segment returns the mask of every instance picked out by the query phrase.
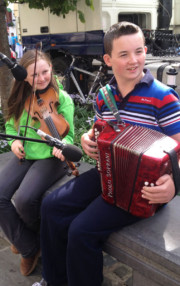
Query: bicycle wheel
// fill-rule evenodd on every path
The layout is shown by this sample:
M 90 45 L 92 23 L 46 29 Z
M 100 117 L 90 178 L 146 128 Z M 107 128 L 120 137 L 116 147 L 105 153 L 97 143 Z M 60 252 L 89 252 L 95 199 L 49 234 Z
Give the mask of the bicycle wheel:
M 57 57 L 52 60 L 53 67 L 57 76 L 58 76 L 60 80 L 60 82 L 63 76 L 64 76 L 66 71 L 68 68 L 68 62 L 62 57 Z
M 69 74 L 66 75 L 66 71 L 68 70 L 70 63 L 68 60 L 62 57 L 57 57 L 53 59 L 53 67 L 59 79 L 62 84 L 65 91 L 67 91 L 67 93 L 72 93 L 74 90 L 74 85 L 70 77 L 69 78 Z

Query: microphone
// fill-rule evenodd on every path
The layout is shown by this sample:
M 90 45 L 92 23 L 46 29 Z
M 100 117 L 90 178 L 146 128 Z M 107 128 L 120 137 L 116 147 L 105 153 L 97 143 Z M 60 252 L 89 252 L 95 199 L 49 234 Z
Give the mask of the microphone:
M 74 145 L 70 144 L 64 144 L 62 141 L 47 134 L 41 130 L 40 129 L 36 129 L 34 128 L 39 136 L 44 138 L 48 141 L 50 146 L 54 146 L 62 150 L 62 153 L 68 161 L 77 162 L 81 159 L 82 155 L 83 155 L 81 149 Z
M 0 53 L 0 60 L 7 65 L 10 69 L 14 77 L 17 81 L 23 81 L 27 76 L 27 72 L 25 68 L 23 66 L 19 65 L 15 62 L 14 62 L 7 57 L 7 56 L 2 53 Z

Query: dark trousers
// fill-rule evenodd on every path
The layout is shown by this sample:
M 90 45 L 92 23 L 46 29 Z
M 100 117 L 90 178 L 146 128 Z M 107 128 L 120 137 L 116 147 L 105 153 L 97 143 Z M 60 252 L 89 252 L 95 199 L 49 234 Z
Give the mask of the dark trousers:
M 46 159 L 34 161 L 35 160 L 26 160 L 22 163 L 20 163 L 18 158 L 14 156 L 7 164 L 0 173 L 0 226 L 11 243 L 15 245 L 22 255 L 24 257 L 33 256 L 39 248 L 39 235 L 37 230 L 35 231 L 34 227 L 39 220 L 40 216 L 40 208 L 42 197 L 45 192 L 55 181 L 63 176 L 66 172 L 64 167 L 66 164 L 55 157 Z M 11 200 L 14 194 L 14 202 Z
M 41 238 L 41 242 L 43 269 L 43 276 L 45 280 L 54 286 L 60 286 L 68 279 L 68 286 L 100 286 L 103 279 L 103 264 L 102 245 L 111 233 L 125 226 L 134 223 L 140 219 L 135 217 L 119 208 L 111 205 L 104 201 L 101 195 L 101 187 L 99 175 L 95 167 L 94 168 L 69 182 L 45 198 L 42 203 Z

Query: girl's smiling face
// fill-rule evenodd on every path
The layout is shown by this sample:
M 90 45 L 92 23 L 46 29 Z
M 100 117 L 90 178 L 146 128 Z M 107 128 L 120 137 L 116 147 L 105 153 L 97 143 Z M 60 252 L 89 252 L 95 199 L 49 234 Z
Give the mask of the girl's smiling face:
M 35 87 L 36 89 L 41 90 L 45 89 L 49 84 L 51 80 L 52 66 L 46 61 L 42 59 L 39 59 L 36 64 L 36 69 L 34 81 Z M 32 86 L 33 85 L 34 69 L 35 63 L 31 64 L 27 67 L 27 76 L 25 80 L 26 81 Z

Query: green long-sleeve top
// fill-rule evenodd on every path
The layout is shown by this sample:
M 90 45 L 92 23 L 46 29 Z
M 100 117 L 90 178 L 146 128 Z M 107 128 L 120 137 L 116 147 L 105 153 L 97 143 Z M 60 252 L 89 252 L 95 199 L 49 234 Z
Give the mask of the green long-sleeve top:
M 73 144 L 74 134 L 74 125 L 73 121 L 74 115 L 74 105 L 72 100 L 70 97 L 66 92 L 62 90 L 60 84 L 59 86 L 59 103 L 60 103 L 57 108 L 57 110 L 58 114 L 62 114 L 64 117 L 68 122 L 70 126 L 69 132 L 68 133 L 62 140 L 62 142 L 69 144 Z M 26 156 L 24 157 L 27 159 L 33 160 L 49 158 L 49 157 L 53 157 L 52 152 L 53 147 L 51 147 L 47 144 L 28 141 L 25 141 L 24 146 Z M 17 135 L 24 136 L 24 134 L 25 128 L 20 126 L 26 125 L 27 115 L 28 117 L 27 111 L 24 109 L 19 122 L 19 130 L 20 128 L 19 134 L 16 127 L 14 118 L 12 118 L 6 122 L 5 126 L 6 130 L 6 134 L 13 135 Z M 42 139 L 36 132 L 36 131 L 28 127 L 26 137 L 38 139 Z M 40 122 L 38 121 L 33 121 L 34 122 L 33 127 L 37 128 L 38 130 L 40 127 Z M 28 126 L 32 125 L 32 119 L 30 115 L 29 119 Z M 11 146 L 14 139 L 8 142 L 10 146 Z

